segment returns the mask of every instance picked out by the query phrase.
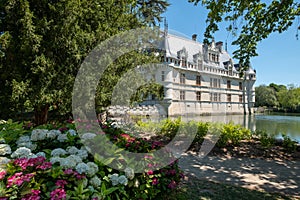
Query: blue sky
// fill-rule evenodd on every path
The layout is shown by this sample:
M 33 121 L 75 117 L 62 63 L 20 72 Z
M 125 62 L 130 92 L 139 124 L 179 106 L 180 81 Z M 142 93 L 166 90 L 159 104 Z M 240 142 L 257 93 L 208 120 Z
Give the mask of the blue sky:
M 253 67 L 257 72 L 257 77 L 256 86 L 263 84 L 267 85 L 273 82 L 273 83 L 286 85 L 291 84 L 295 84 L 296 86 L 300 86 L 300 39 L 296 40 L 296 26 L 295 24 L 286 32 L 281 34 L 273 33 L 270 37 L 258 44 L 258 52 L 259 56 L 252 58 L 251 62 Z M 167 18 L 169 29 L 176 31 L 190 37 L 195 33 L 198 35 L 198 41 L 202 42 L 206 23 L 205 22 L 207 11 L 199 5 L 195 6 L 186 0 L 169 0 L 171 5 L 163 16 Z M 231 53 L 238 47 L 230 45 L 234 38 L 234 37 L 227 33 L 224 26 L 221 25 L 220 30 L 215 35 L 215 41 L 223 41 L 225 45 L 226 38 L 228 45 L 228 52 Z M 163 23 L 161 25 L 163 28 Z

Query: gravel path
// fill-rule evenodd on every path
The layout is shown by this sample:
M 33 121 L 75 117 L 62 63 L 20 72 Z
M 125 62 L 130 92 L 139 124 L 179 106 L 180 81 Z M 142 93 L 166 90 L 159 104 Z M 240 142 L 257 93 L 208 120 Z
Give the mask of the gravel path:
M 198 178 L 218 182 L 232 184 L 251 189 L 262 190 L 269 192 L 274 192 L 292 195 L 300 198 L 300 161 L 282 161 L 245 158 L 238 158 L 207 156 L 202 158 L 190 152 L 180 158 L 179 163 L 180 167 L 184 170 L 185 173 L 195 176 Z

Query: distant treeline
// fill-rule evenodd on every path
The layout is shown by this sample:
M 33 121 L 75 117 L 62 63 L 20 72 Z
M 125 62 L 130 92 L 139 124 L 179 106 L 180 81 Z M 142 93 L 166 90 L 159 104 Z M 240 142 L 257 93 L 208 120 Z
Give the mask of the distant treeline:
M 288 112 L 300 112 L 300 87 L 296 87 L 293 83 L 287 86 L 283 85 L 278 85 L 274 83 L 269 84 L 271 85 L 261 85 L 255 88 L 256 94 L 255 101 L 255 106 L 258 107 L 265 107 L 272 108 L 277 111 Z

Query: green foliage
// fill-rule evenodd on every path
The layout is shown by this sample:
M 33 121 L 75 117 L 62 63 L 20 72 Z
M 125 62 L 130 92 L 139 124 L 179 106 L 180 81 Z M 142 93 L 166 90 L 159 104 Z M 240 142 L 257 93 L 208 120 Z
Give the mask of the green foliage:
M 168 118 L 169 119 L 164 120 L 162 123 L 161 129 L 159 133 L 159 134 L 170 138 L 170 139 L 174 137 L 178 132 L 179 128 L 181 125 L 181 118 L 177 118 L 176 120 L 172 120 Z
M 294 152 L 297 148 L 297 142 L 292 140 L 290 137 L 284 134 L 282 134 L 283 140 L 283 144 L 282 144 L 285 149 L 289 152 Z
M 151 1 L 147 0 L 140 1 L 134 0 L 111 1 L 91 0 L 42 1 L 24 0 L 20 1 L 9 0 L 0 2 L 0 81 L 2 88 L 0 92 L 0 116 L 4 117 L 8 114 L 35 110 L 36 125 L 46 123 L 48 111 L 54 110 L 64 114 L 70 112 L 73 84 L 79 68 L 84 59 L 96 45 L 114 35 L 121 32 L 150 24 L 154 25 L 160 18 L 160 14 L 164 12 L 169 4 L 164 0 Z M 101 98 L 101 103 L 107 106 L 112 87 L 115 82 L 115 78 L 112 74 L 106 78 L 110 81 L 99 83 L 107 83 L 102 85 L 103 89 L 100 94 L 106 98 Z M 114 72 L 119 75 L 137 63 L 134 56 L 129 59 L 123 58 L 122 66 L 116 66 L 121 70 Z
M 251 57 L 257 56 L 257 44 L 264 39 L 266 39 L 271 33 L 276 32 L 281 33 L 285 31 L 296 21 L 296 17 L 300 15 L 300 3 L 292 0 L 286 1 L 281 1 L 273 0 L 266 3 L 265 1 L 239 0 L 222 1 L 206 0 L 188 0 L 196 4 L 200 3 L 208 10 L 207 19 L 207 24 L 205 34 L 205 42 L 208 43 L 208 40 L 212 38 L 214 33 L 219 30 L 218 24 L 224 21 L 228 22 L 227 30 L 235 36 L 237 36 L 236 40 L 231 43 L 236 46 L 237 44 L 238 48 L 234 53 L 234 58 L 238 59 L 240 64 L 242 65 L 244 69 L 249 67 Z
M 250 130 L 245 128 L 240 125 L 236 125 L 231 122 L 232 123 L 224 124 L 221 130 L 221 134 L 219 139 L 217 143 L 217 146 L 222 147 L 224 147 L 228 145 L 232 145 L 235 146 L 239 144 L 241 140 L 250 139 L 251 137 L 251 132 Z
M 275 143 L 275 137 L 268 134 L 267 133 L 265 130 L 257 130 L 253 133 L 260 138 L 259 139 L 259 140 L 262 146 L 268 148 L 274 145 Z
M 277 98 L 275 89 L 271 88 L 273 87 L 262 85 L 261 85 L 255 88 L 255 106 L 257 107 L 261 106 L 265 106 L 270 107 L 279 106 L 279 103 Z

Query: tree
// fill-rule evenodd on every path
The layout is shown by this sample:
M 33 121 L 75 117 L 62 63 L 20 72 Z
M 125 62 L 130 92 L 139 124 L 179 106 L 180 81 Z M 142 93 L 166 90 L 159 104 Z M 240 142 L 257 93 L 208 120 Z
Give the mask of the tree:
M 255 105 L 256 107 L 263 106 L 271 107 L 278 106 L 279 104 L 278 102 L 276 93 L 274 89 L 268 86 L 264 85 L 261 85 L 255 88 L 256 95 L 255 96 Z
M 250 64 L 250 58 L 257 55 L 257 44 L 264 39 L 266 39 L 271 33 L 276 32 L 280 33 L 286 31 L 293 23 L 297 22 L 296 17 L 300 15 L 300 2 L 291 0 L 273 0 L 267 3 L 257 0 L 217 0 L 219 1 L 211 0 L 188 0 L 196 5 L 200 3 L 209 10 L 206 21 L 208 25 L 204 34 L 205 38 L 204 42 L 208 44 L 209 39 L 213 38 L 213 34 L 218 30 L 218 23 L 225 21 L 229 22 L 227 29 L 230 32 L 238 36 L 236 40 L 231 43 L 236 46 L 237 44 L 238 48 L 234 53 L 234 58 L 238 59 L 244 70 L 248 68 Z M 300 24 L 298 24 L 298 28 L 300 31 Z
M 93 0 L 82 0 L 44 1 L 22 0 L 18 1 L 12 0 L 0 0 L 0 71 L 1 77 L 0 82 L 2 86 L 0 97 L 1 101 L 0 106 L 0 112 L 8 107 L 12 111 L 17 112 L 26 108 L 34 108 L 35 120 L 36 124 L 44 124 L 47 120 L 47 115 L 49 110 L 57 110 L 63 113 L 71 112 L 71 93 L 74 80 L 81 63 L 86 56 L 98 43 L 119 32 L 142 26 L 149 23 L 153 23 L 159 19 L 159 14 L 164 11 L 168 4 L 163 1 L 157 1 L 153 4 L 151 0 L 146 1 L 126 0 L 111 1 Z M 143 18 L 138 15 L 138 11 L 144 11 Z

